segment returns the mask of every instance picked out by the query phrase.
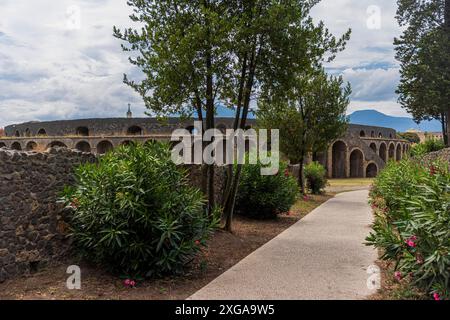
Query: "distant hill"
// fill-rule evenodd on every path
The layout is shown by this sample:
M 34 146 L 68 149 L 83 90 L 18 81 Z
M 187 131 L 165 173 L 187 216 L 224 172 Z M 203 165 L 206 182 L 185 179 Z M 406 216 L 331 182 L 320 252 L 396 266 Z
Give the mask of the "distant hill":
M 422 122 L 418 125 L 412 118 L 404 117 L 400 117 L 390 116 L 382 113 L 375 110 L 363 110 L 361 111 L 357 111 L 349 116 L 350 123 L 355 124 L 377 126 L 392 128 L 400 132 L 404 132 L 410 129 L 414 129 L 426 132 L 438 132 L 442 131 L 442 127 L 440 122 L 436 120 L 430 121 L 426 121 Z

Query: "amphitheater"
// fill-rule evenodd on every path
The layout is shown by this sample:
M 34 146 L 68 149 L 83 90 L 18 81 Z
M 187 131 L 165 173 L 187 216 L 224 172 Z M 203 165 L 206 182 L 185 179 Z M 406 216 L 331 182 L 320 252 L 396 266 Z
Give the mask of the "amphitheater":
M 43 151 L 51 147 L 64 147 L 88 153 L 103 154 L 120 145 L 128 144 L 133 141 L 144 143 L 150 141 L 170 141 L 172 130 L 184 128 L 193 131 L 193 121 L 170 118 L 163 122 L 153 118 L 129 118 L 113 118 L 74 120 L 43 122 L 30 122 L 6 126 L 5 131 L 6 137 L 0 137 L 0 148 L 4 147 L 15 150 L 34 151 Z M 352 178 L 375 177 L 389 160 L 399 161 L 405 155 L 410 146 L 408 141 L 399 139 L 394 129 L 379 127 L 356 125 L 350 124 L 345 135 L 331 144 L 326 153 L 311 155 L 310 160 L 318 161 L 326 167 L 330 178 Z M 229 118 L 216 118 L 217 128 L 221 130 L 232 127 L 233 119 Z M 255 125 L 255 120 L 248 120 L 248 127 Z

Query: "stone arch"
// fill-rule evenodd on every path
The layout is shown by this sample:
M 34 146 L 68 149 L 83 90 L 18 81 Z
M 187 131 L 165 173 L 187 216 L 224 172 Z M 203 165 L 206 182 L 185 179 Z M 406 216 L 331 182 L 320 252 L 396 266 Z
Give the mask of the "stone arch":
M 16 150 L 20 150 L 18 151 L 22 150 L 22 147 L 20 143 L 16 141 L 17 142 L 13 142 L 11 145 L 11 149 Z
M 387 162 L 387 147 L 385 143 L 383 141 L 380 145 L 379 149 L 379 153 L 378 153 L 381 159 L 385 162 Z
M 15 133 L 15 137 L 20 137 L 20 134 L 19 130 L 16 130 Z
M 138 136 L 143 135 L 143 131 L 142 127 L 135 125 L 131 126 L 127 129 L 127 135 L 134 136 Z
M 373 162 L 372 162 L 368 164 L 366 170 L 366 177 L 369 178 L 375 178 L 378 174 L 378 166 Z
M 225 134 L 227 129 L 227 126 L 225 124 L 221 123 L 222 124 L 219 124 L 215 127 L 223 133 L 221 134 Z
M 396 150 L 396 160 L 399 161 L 402 159 L 402 149 L 401 144 L 398 144 Z
M 379 131 L 378 138 L 382 138 L 383 136 L 384 135 L 380 132 Z
M 0 143 L 0 148 L 7 147 L 5 143 L 1 142 Z
M 105 154 L 113 150 L 114 148 L 113 144 L 109 141 L 108 140 L 104 140 L 100 142 L 99 142 L 97 146 L 97 153 L 100 154 Z
M 392 142 L 389 146 L 388 155 L 388 159 L 390 160 L 395 159 L 395 144 L 393 143 Z
M 377 153 L 377 147 L 376 142 L 375 144 L 374 142 L 370 144 L 370 148 L 376 153 Z
M 68 148 L 67 145 L 60 141 L 53 141 L 49 144 L 48 144 L 47 148 L 59 147 L 60 148 Z
M 26 128 L 25 132 L 24 136 L 25 134 L 25 137 L 30 137 L 31 136 L 31 132 L 29 128 Z
M 76 135 L 79 136 L 89 136 L 89 128 L 84 126 L 81 126 L 76 128 Z
M 371 137 L 374 138 L 375 138 L 375 131 L 371 131 Z
M 361 130 L 360 133 L 360 137 L 365 137 L 366 135 L 365 131 L 363 130 Z
M 350 177 L 353 178 L 360 178 L 364 177 L 364 155 L 362 151 L 360 149 L 356 148 L 351 152 L 350 157 Z
M 75 149 L 80 151 L 83 152 L 90 153 L 91 151 L 91 145 L 86 141 L 80 141 L 75 145 Z
M 347 146 L 344 142 L 339 140 L 334 143 L 332 147 L 332 177 L 335 178 L 346 178 L 346 172 Z
M 27 143 L 26 146 L 26 150 L 28 151 L 32 151 L 37 149 L 38 148 L 38 144 L 36 142 L 32 141 L 31 141 Z
M 42 128 L 38 130 L 37 135 L 38 136 L 47 136 L 47 133 L 45 129 L 43 128 Z
M 193 126 L 189 126 L 185 128 L 191 135 L 199 133 L 197 132 L 198 130 Z

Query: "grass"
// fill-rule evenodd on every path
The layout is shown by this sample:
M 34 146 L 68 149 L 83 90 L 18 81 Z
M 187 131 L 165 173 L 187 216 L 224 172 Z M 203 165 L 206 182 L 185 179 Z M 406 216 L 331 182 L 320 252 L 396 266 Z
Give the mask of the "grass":
M 374 179 L 372 178 L 356 178 L 352 179 L 333 179 L 329 180 L 329 184 L 331 187 L 350 186 L 369 186 L 373 183 Z

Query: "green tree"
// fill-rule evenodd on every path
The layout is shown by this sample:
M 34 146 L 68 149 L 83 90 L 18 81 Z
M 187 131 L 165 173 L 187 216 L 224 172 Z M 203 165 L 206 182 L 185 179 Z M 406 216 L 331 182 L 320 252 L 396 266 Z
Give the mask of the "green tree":
M 245 128 L 252 101 L 263 88 L 284 82 L 292 77 L 292 70 L 319 63 L 325 59 L 332 60 L 336 52 L 342 50 L 350 32 L 337 39 L 329 33 L 322 23 L 315 25 L 309 15 L 310 10 L 320 0 L 289 0 L 285 1 L 257 0 L 207 0 L 197 1 L 179 0 L 175 1 L 129 0 L 128 4 L 135 10 L 130 20 L 140 24 L 139 28 L 121 30 L 114 28 L 114 35 L 125 42 L 122 46 L 123 50 L 130 53 L 130 62 L 142 70 L 145 76 L 142 81 L 131 80 L 126 75 L 124 81 L 138 92 L 151 112 L 163 117 L 176 113 L 188 116 L 196 115 L 204 124 L 203 129 L 215 128 L 215 109 L 220 102 L 235 110 L 234 129 Z M 237 171 L 230 165 L 227 171 L 227 181 L 222 204 L 226 221 L 226 229 L 230 231 L 238 185 L 242 167 L 238 166 Z M 208 166 L 208 177 L 204 183 L 208 192 L 209 208 L 211 212 L 214 205 L 213 183 L 214 167 Z M 272 94 L 279 94 L 275 89 Z
M 305 193 L 304 162 L 308 153 L 322 152 L 326 150 L 330 142 L 341 136 L 346 130 L 347 121 L 346 112 L 351 92 L 349 83 L 345 87 L 342 77 L 327 76 L 322 69 L 312 74 L 300 74 L 295 78 L 294 85 L 286 90 L 286 97 L 273 99 L 268 97 L 260 101 L 258 111 L 258 126 L 280 130 L 280 150 L 294 164 L 300 164 L 299 183 L 302 193 Z
M 416 144 L 420 143 L 420 137 L 416 134 L 418 133 L 410 132 L 406 132 L 404 133 L 398 133 L 399 138 L 402 139 L 408 140 L 410 142 L 414 144 Z
M 401 105 L 413 115 L 414 119 L 418 122 L 425 120 L 436 119 L 442 123 L 442 130 L 444 134 L 446 143 L 448 146 L 448 135 L 450 115 L 450 0 L 398 0 L 398 6 L 397 19 L 400 25 L 405 28 L 400 38 L 395 39 L 396 57 L 401 62 L 401 80 L 397 91 Z

